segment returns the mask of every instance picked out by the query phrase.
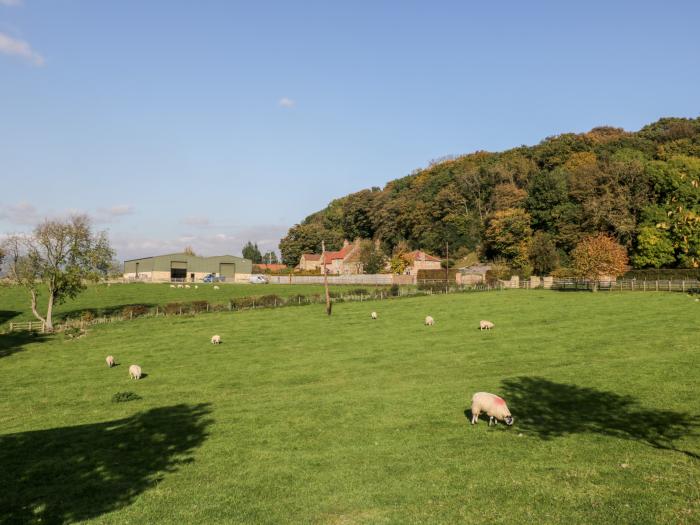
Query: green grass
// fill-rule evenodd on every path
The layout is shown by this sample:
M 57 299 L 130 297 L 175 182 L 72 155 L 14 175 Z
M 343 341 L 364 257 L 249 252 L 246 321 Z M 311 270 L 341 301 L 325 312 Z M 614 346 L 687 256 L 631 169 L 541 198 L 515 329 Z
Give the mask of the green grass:
M 700 304 L 682 293 L 562 293 L 543 291 L 511 291 L 338 304 L 329 319 L 318 306 L 138 320 L 93 328 L 78 340 L 18 334 L 0 336 L 0 524 L 19 522 L 164 523 L 553 523 L 698 523 L 700 519 L 700 388 Z M 484 389 L 504 396 L 516 420 L 512 428 L 469 425 L 466 415 L 472 393 Z M 138 382 L 128 380 L 128 366 L 138 362 L 147 376 Z M 123 403 L 111 402 L 117 392 L 132 392 L 142 398 Z M 491 319 L 497 326 L 491 333 L 477 330 L 479 319 Z M 108 370 L 103 358 L 112 353 L 120 365 Z M 421 324 L 428 313 L 437 321 L 432 328 Z M 214 333 L 223 336 L 219 347 L 208 343 Z M 368 318 L 372 309 L 380 313 L 377 322 Z
M 56 306 L 54 310 L 54 324 L 66 317 L 79 317 L 84 310 L 96 310 L 98 315 L 109 314 L 131 304 L 145 304 L 151 306 L 160 306 L 175 302 L 187 302 L 205 300 L 211 303 L 225 304 L 232 298 L 259 296 L 273 294 L 285 297 L 300 294 L 305 295 L 322 294 L 324 290 L 323 285 L 285 285 L 218 284 L 219 290 L 214 290 L 214 285 L 198 283 L 198 289 L 170 288 L 170 284 L 129 283 L 108 285 L 104 284 L 88 286 L 87 290 L 76 297 Z M 0 330 L 5 329 L 10 321 L 23 321 L 36 320 L 31 312 L 28 292 L 23 287 L 13 286 L 0 286 Z M 333 285 L 330 289 L 338 292 L 359 289 L 371 290 L 373 286 L 363 285 Z M 46 307 L 46 294 L 40 294 L 40 313 L 44 314 Z

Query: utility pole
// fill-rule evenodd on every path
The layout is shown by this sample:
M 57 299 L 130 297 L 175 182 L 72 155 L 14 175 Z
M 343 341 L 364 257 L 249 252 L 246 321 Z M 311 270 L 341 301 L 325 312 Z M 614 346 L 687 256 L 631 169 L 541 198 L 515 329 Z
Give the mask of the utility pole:
M 325 254 L 325 241 L 322 240 L 322 259 L 323 265 L 324 283 L 326 302 L 326 312 L 329 317 L 332 312 L 332 305 L 330 301 L 329 289 L 328 288 L 327 274 Z
M 446 242 L 446 287 L 449 286 L 449 242 Z

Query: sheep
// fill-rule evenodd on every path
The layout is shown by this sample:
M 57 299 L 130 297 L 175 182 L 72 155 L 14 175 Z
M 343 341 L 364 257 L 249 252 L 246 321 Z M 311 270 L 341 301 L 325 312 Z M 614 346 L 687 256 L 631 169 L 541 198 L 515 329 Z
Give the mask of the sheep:
M 214 344 L 221 344 L 221 338 L 219 335 L 215 335 L 211 337 L 211 343 Z
M 479 329 L 482 330 L 488 330 L 493 329 L 495 325 L 491 322 L 486 320 L 481 320 L 479 325 Z
M 434 319 L 430 316 L 426 316 L 424 323 L 427 326 L 433 326 L 434 324 Z
M 198 289 L 198 285 L 194 285 L 194 289 Z
M 219 286 L 215 285 L 213 288 L 214 290 L 218 290 L 220 289 Z
M 472 397 L 471 412 L 472 413 L 471 424 L 477 424 L 479 416 L 482 411 L 486 413 L 489 417 L 489 427 L 495 420 L 495 425 L 500 420 L 504 421 L 509 426 L 513 424 L 513 418 L 504 400 L 498 396 L 487 392 L 478 392 Z
M 372 311 L 374 312 L 371 312 L 371 319 L 372 319 L 376 320 L 378 317 L 378 315 L 376 311 Z
M 191 285 L 187 284 L 183 286 L 185 287 L 184 288 L 188 289 L 191 287 L 189 286 Z
M 173 289 L 177 287 L 173 284 L 170 284 L 170 288 L 174 288 Z
M 178 289 L 183 288 L 183 285 L 182 284 L 178 284 L 177 287 Z
M 140 379 L 142 375 L 141 367 L 137 365 L 134 364 L 129 367 L 129 373 L 130 379 Z
M 108 367 L 110 368 L 114 366 L 115 366 L 115 361 L 113 356 L 112 355 L 108 355 L 106 358 L 106 362 Z

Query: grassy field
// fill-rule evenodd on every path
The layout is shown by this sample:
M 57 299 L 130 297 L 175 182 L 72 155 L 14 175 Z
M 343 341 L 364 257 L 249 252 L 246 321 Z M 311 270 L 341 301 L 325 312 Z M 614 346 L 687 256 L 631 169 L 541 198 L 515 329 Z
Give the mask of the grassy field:
M 144 304 L 150 306 L 162 306 L 169 303 L 205 300 L 211 303 L 226 303 L 233 298 L 274 294 L 284 297 L 300 294 L 309 295 L 323 293 L 323 285 L 281 285 L 219 284 L 219 290 L 214 289 L 214 285 L 198 283 L 198 289 L 172 288 L 167 284 L 128 283 L 130 284 L 114 284 L 108 287 L 106 284 L 92 285 L 74 299 L 70 299 L 55 308 L 54 323 L 66 317 L 76 317 L 86 310 L 96 310 L 98 315 L 106 315 L 133 304 Z M 23 321 L 36 320 L 31 312 L 28 292 L 23 288 L 15 286 L 1 286 L 0 291 L 0 332 L 11 321 Z M 345 285 L 335 285 L 330 287 L 334 291 L 352 290 L 360 288 L 371 290 L 373 286 Z M 45 312 L 46 296 L 41 294 L 39 303 L 42 308 L 39 313 Z
M 139 320 L 95 327 L 81 340 L 64 340 L 62 336 L 0 335 L 0 523 L 218 523 L 537 523 L 700 523 L 700 304 L 682 293 L 562 293 L 543 291 L 508 291 L 338 304 L 329 319 L 318 306 Z M 503 395 L 516 419 L 513 427 L 468 424 L 470 395 L 482 389 Z M 138 382 L 128 380 L 128 366 L 138 362 L 147 376 Z M 142 399 L 123 403 L 111 402 L 116 392 L 133 392 Z M 497 327 L 489 333 L 477 330 L 479 319 L 493 320 Z M 103 361 L 111 353 L 120 365 L 109 370 Z M 208 343 L 215 332 L 224 338 L 220 347 Z M 421 323 L 428 313 L 437 321 L 432 328 Z M 377 322 L 368 318 L 372 308 L 380 313 Z

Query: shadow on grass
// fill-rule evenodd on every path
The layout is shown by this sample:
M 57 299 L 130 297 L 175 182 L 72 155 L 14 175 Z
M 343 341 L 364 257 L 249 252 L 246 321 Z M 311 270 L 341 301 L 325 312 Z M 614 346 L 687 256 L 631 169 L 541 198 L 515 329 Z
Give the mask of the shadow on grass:
M 0 310 L 0 326 L 8 322 L 12 319 L 19 315 L 22 312 L 10 310 Z
M 593 433 L 644 442 L 656 448 L 676 451 L 696 459 L 700 459 L 697 453 L 676 448 L 673 442 L 685 436 L 693 434 L 700 425 L 700 418 L 696 415 L 665 410 L 651 410 L 641 407 L 634 397 L 568 384 L 556 383 L 540 377 L 522 377 L 503 381 L 503 396 L 507 401 L 517 426 L 526 431 L 532 432 L 545 440 L 576 433 Z
M 211 421 L 207 417 L 210 412 L 208 404 L 193 405 L 178 405 L 152 409 L 127 418 L 108 422 L 19 433 L 0 436 L 0 524 L 31 523 L 64 524 L 94 518 L 129 505 L 143 492 L 157 484 L 168 473 L 176 471 L 180 465 L 192 462 L 192 453 L 207 437 L 206 429 Z
M 41 342 L 47 339 L 47 335 L 32 331 L 18 331 L 5 334 L 0 334 L 0 358 L 8 357 L 14 354 L 25 350 L 26 345 L 37 342 Z

